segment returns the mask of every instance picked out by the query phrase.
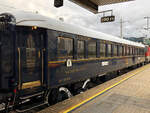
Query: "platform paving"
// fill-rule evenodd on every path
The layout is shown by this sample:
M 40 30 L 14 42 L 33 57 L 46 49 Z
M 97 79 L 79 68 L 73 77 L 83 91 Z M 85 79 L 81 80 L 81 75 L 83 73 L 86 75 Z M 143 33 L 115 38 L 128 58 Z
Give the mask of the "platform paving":
M 150 64 L 147 65 L 139 68 L 128 73 L 118 77 L 114 79 L 100 85 L 87 91 L 82 94 L 80 94 L 62 102 L 56 104 L 38 112 L 39 113 L 88 113 L 150 113 Z M 93 95 L 94 95 L 98 93 L 107 89 L 111 86 L 115 86 L 113 85 L 117 83 L 119 82 L 121 82 L 120 83 L 114 87 L 111 88 L 100 95 L 92 99 Z M 121 81 L 126 78 L 128 78 L 128 79 L 122 82 L 119 81 Z M 91 98 L 88 102 L 84 101 L 90 98 Z
M 117 86 L 113 88 L 107 92 L 91 101 L 88 103 L 73 111 L 73 113 L 150 113 L 150 68 L 148 68 L 143 71 L 137 74 L 133 77 L 124 82 Z

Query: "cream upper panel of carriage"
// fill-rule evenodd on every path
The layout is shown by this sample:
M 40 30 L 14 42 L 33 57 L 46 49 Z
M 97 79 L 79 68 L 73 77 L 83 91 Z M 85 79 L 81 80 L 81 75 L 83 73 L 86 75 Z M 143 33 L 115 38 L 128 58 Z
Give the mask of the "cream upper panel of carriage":
M 96 31 L 81 27 L 69 24 L 59 21 L 43 16 L 40 15 L 35 13 L 36 14 L 28 12 L 24 12 L 20 11 L 22 12 L 12 12 L 12 14 L 16 17 L 17 25 L 20 26 L 37 26 L 39 27 L 51 29 L 59 31 L 66 32 L 79 35 L 85 36 L 89 37 L 94 38 L 105 40 L 111 41 L 114 42 L 126 44 L 135 46 L 144 47 L 146 47 L 143 44 L 130 41 L 113 36 L 100 32 Z

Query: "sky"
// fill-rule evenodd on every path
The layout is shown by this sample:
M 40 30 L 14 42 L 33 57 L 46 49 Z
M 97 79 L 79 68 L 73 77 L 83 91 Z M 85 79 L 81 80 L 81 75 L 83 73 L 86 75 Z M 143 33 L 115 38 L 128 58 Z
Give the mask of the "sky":
M 137 0 L 130 2 L 121 3 L 117 4 L 103 6 L 99 7 L 99 11 L 112 10 L 113 10 L 113 15 L 115 15 L 117 19 L 113 22 L 109 23 L 100 23 L 100 18 L 104 15 L 100 14 L 94 14 L 83 8 L 73 3 L 68 0 L 64 0 L 64 6 L 60 8 L 55 8 L 53 4 L 54 4 L 54 0 L 0 0 L 0 12 L 5 12 L 11 10 L 17 10 L 30 11 L 34 13 L 37 12 L 42 15 L 59 20 L 59 18 L 63 18 L 64 22 L 76 25 L 85 27 L 91 29 L 109 34 L 120 37 L 120 21 L 121 17 L 123 21 L 123 37 L 141 37 L 146 36 L 150 37 L 149 31 L 144 30 L 146 27 L 147 21 L 143 18 L 149 16 L 150 16 L 150 8 L 149 3 L 150 5 L 150 0 Z M 106 13 L 106 15 L 110 15 L 110 13 Z

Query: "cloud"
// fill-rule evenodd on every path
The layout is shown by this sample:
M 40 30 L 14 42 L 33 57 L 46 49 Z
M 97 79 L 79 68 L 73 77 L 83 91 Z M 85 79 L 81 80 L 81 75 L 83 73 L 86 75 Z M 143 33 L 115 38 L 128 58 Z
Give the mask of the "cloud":
M 106 10 L 113 9 L 113 12 L 116 17 L 116 21 L 111 23 L 100 23 L 100 17 L 103 15 L 99 14 L 96 15 L 86 10 L 75 4 L 68 1 L 69 0 L 64 0 L 64 6 L 60 8 L 55 8 L 53 5 L 54 0 L 31 0 L 27 1 L 23 0 L 1 0 L 0 4 L 0 8 L 1 12 L 11 10 L 9 9 L 18 10 L 22 10 L 34 12 L 38 11 L 38 13 L 58 20 L 60 17 L 64 18 L 65 22 L 81 26 L 99 31 L 117 36 L 120 36 L 120 19 L 122 18 L 124 22 L 123 25 L 123 35 L 126 36 L 134 36 L 138 37 L 146 35 L 150 36 L 148 32 L 142 29 L 146 26 L 146 20 L 144 20 L 145 15 L 146 16 L 150 16 L 150 12 L 149 7 L 150 1 L 148 0 L 138 0 L 130 2 L 123 3 L 111 5 L 108 5 L 99 7 L 100 12 L 101 11 Z

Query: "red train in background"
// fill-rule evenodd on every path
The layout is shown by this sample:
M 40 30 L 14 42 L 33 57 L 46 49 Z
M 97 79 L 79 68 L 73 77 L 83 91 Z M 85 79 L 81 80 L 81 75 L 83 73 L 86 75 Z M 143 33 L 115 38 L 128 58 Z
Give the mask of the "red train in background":
M 150 62 L 150 46 L 147 46 L 145 52 L 145 62 L 148 63 Z

